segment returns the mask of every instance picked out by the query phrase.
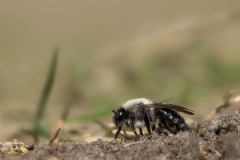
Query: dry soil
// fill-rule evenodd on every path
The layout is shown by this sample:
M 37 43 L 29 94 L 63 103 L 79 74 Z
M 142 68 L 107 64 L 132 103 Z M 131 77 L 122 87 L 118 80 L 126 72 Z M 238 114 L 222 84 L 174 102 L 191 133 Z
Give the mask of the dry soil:
M 229 115 L 223 115 L 218 118 L 208 121 L 202 123 L 198 131 L 196 131 L 196 124 L 190 124 L 191 130 L 187 132 L 181 132 L 175 135 L 158 135 L 157 133 L 153 133 L 151 138 L 145 135 L 138 139 L 132 140 L 114 140 L 109 142 L 99 139 L 90 143 L 68 142 L 58 142 L 48 146 L 34 145 L 34 149 L 23 156 L 7 156 L 1 155 L 0 159 L 22 159 L 27 160 L 33 159 L 40 160 L 44 159 L 55 160 L 73 160 L 78 159 L 91 160 L 95 159 L 104 160 L 124 159 L 125 160 L 135 159 L 139 160 L 144 159 L 153 160 L 160 159 L 158 160 L 180 159 L 184 160 L 201 159 L 213 160 L 218 159 L 222 159 L 235 160 L 240 158 L 240 111 L 236 111 Z

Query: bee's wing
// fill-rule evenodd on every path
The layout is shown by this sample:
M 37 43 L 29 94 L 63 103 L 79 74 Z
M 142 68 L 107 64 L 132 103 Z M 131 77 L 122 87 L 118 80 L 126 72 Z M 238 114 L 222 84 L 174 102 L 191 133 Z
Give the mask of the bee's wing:
M 194 115 L 194 112 L 193 111 L 181 106 L 172 104 L 160 103 L 157 103 L 153 104 L 153 105 L 161 107 L 166 107 L 174 110 L 177 111 L 185 113 L 185 114 Z
M 178 112 L 182 112 L 186 114 L 193 115 L 194 115 L 194 112 L 193 111 L 181 106 L 172 104 L 160 103 L 156 103 L 152 104 L 143 104 L 142 107 L 157 107 L 168 108 L 174 110 Z

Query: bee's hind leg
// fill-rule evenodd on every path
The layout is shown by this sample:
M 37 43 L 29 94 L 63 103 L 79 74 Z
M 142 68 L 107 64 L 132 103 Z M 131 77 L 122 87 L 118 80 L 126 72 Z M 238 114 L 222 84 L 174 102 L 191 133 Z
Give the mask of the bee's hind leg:
M 156 129 L 156 127 L 153 123 L 152 127 L 152 131 L 155 131 Z
M 142 136 L 143 135 L 142 128 L 139 128 L 140 135 Z
M 168 136 L 168 133 L 164 131 L 162 127 L 157 128 L 156 130 L 159 135 L 164 134 L 162 135 Z

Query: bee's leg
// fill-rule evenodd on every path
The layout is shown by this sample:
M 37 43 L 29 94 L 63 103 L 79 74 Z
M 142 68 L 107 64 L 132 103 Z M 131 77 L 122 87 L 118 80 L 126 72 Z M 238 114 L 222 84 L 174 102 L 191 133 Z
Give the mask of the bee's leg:
M 178 133 L 177 132 L 177 130 L 175 126 L 171 125 L 170 121 L 169 123 L 164 117 L 165 120 L 164 125 L 167 130 L 174 134 Z
M 175 125 L 171 123 L 171 120 L 170 122 L 165 119 L 164 126 L 167 130 L 174 134 L 175 134 L 179 131 L 178 130 Z
M 163 135 L 168 136 L 168 133 L 164 131 L 162 127 L 158 127 L 160 128 L 157 128 L 157 133 L 160 134 L 165 134 Z
M 118 127 L 118 130 L 115 135 L 115 138 L 116 140 L 118 136 L 120 131 L 121 131 L 122 128 L 120 127 Z
M 147 116 L 145 116 L 144 119 L 145 125 L 146 123 L 147 130 L 149 135 L 151 135 L 150 124 L 150 122 Z
M 156 127 L 153 123 L 152 127 L 152 131 L 155 131 Z
M 134 130 L 134 134 L 138 137 L 139 136 L 136 131 L 137 130 Z
M 138 137 L 138 134 L 137 133 L 134 125 L 135 119 L 131 119 L 130 127 L 132 128 L 134 134 Z
M 138 135 L 135 128 L 134 123 L 134 119 L 132 119 L 131 122 L 131 127 L 134 132 L 134 133 L 138 138 Z
M 167 128 L 171 133 L 176 134 L 177 134 L 178 130 L 174 127 L 169 127 Z
M 143 135 L 142 128 L 139 128 L 140 135 L 142 136 Z
M 163 110 L 161 109 L 162 108 L 158 109 L 155 111 L 157 116 L 160 118 L 161 122 L 160 121 L 159 126 L 162 126 L 169 131 L 174 134 L 178 133 L 177 132 L 177 131 L 174 126 L 171 122 L 172 121 L 168 121 L 166 118 L 166 115 L 165 115 Z
M 164 133 L 162 126 L 161 128 L 160 126 L 157 130 L 158 134 L 160 134 Z
M 135 135 L 138 137 L 140 135 L 138 135 L 134 126 L 133 124 L 132 126 L 132 130 L 133 130 Z
M 126 131 L 125 130 L 124 128 L 123 130 L 124 134 L 127 135 Z
M 132 126 L 133 133 L 138 137 L 138 135 L 134 126 Z

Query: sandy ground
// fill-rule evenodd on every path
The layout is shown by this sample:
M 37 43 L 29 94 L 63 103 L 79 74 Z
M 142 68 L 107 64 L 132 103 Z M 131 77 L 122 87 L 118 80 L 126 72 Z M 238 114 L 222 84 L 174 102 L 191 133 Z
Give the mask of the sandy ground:
M 134 140 L 125 140 L 121 141 L 117 140 L 113 140 L 109 142 L 99 139 L 90 143 L 66 142 L 57 142 L 50 146 L 35 145 L 33 150 L 22 156 L 15 157 L 11 156 L 5 157 L 7 159 L 33 159 L 40 160 L 45 159 L 64 160 L 85 159 L 83 160 L 104 159 L 110 160 L 117 159 L 122 159 L 126 160 L 135 159 L 163 160 L 174 159 L 188 160 L 197 159 L 205 159 L 209 160 L 222 159 L 234 160 L 240 158 L 240 151 L 239 153 L 240 145 L 240 111 L 236 111 L 229 115 L 223 115 L 220 117 L 203 123 L 198 131 L 196 131 L 196 124 L 190 124 L 191 130 L 187 132 L 182 132 L 175 135 L 165 136 L 153 133 L 151 139 L 146 135 Z M 0 158 L 5 158 L 2 154 Z

